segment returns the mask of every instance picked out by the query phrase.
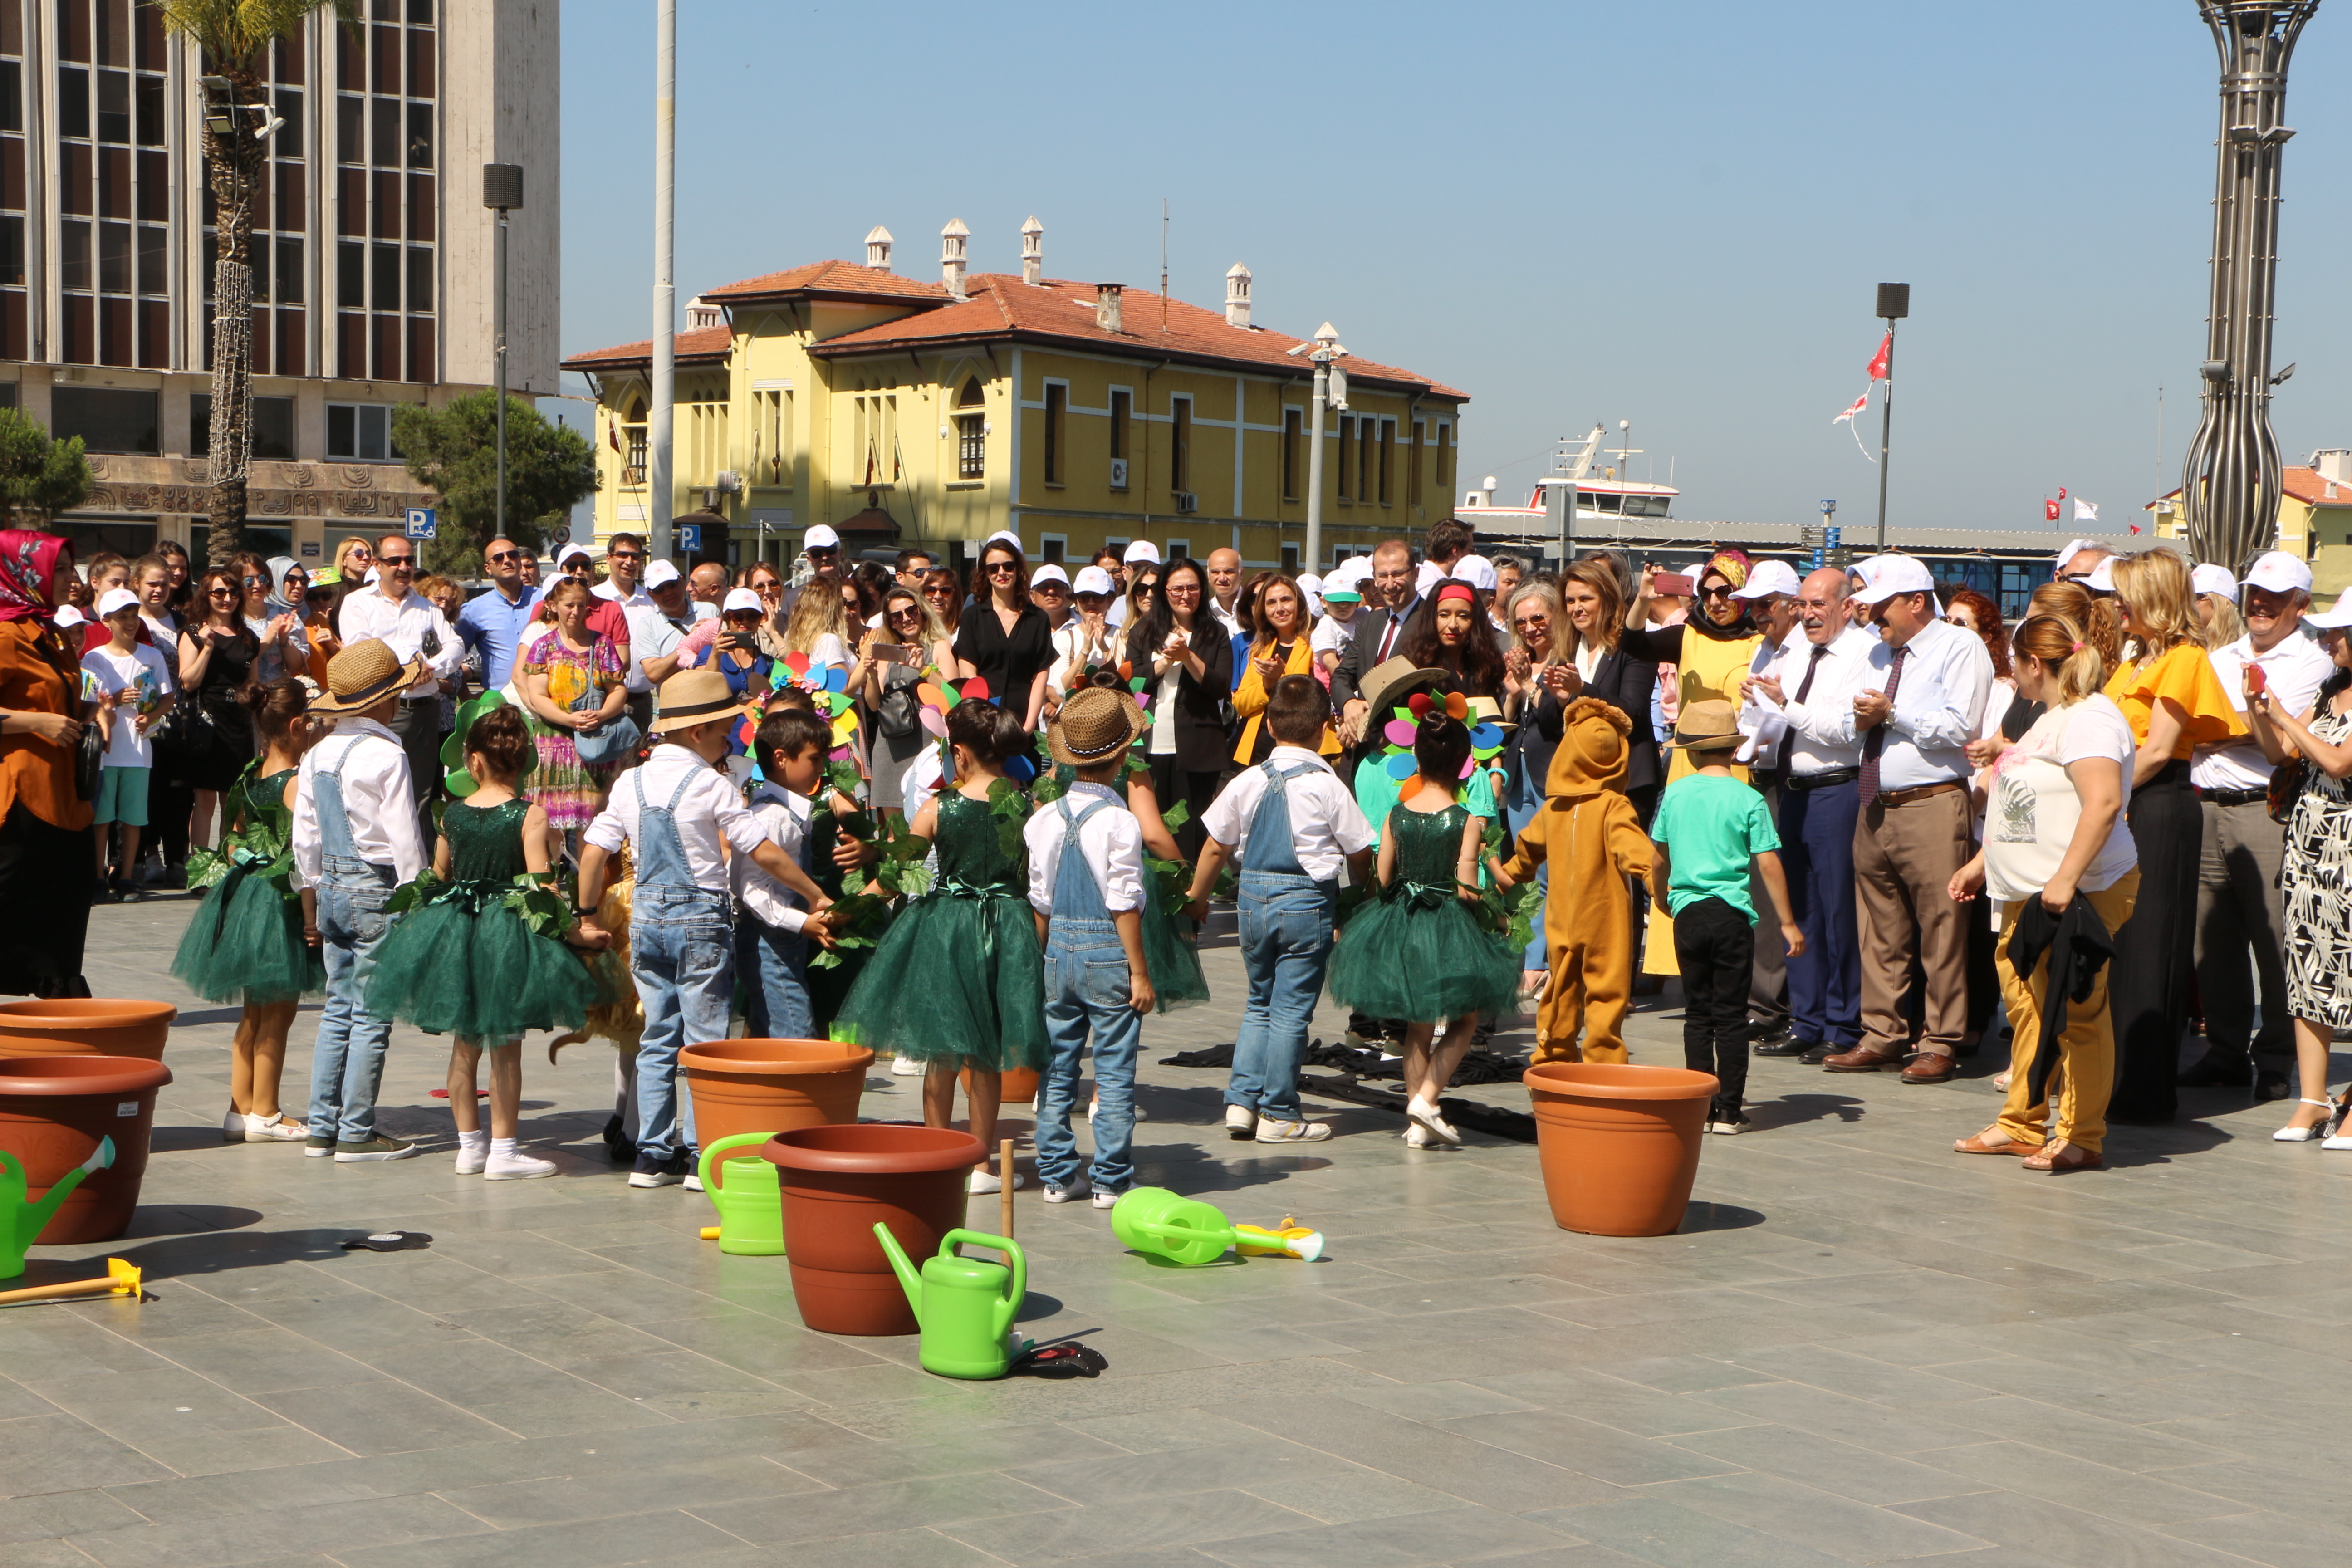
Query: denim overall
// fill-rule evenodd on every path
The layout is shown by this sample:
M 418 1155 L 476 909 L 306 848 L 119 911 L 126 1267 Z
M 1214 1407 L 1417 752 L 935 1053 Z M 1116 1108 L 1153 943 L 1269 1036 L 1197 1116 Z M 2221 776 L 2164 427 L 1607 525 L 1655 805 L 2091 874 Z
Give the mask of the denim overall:
M 740 910 L 735 933 L 736 967 L 747 989 L 747 1032 L 751 1038 L 812 1038 L 814 1020 L 806 980 L 807 940 L 801 932 L 766 925 L 747 909 Z M 814 880 L 814 821 L 802 835 L 794 861 Z
M 1133 1180 L 1129 1148 L 1133 1121 L 1133 1084 L 1142 1017 L 1130 1006 L 1131 979 L 1127 954 L 1099 887 L 1080 847 L 1079 829 L 1097 812 L 1117 805 L 1099 797 L 1074 814 L 1071 795 L 1055 804 L 1066 823 L 1044 959 L 1045 1018 L 1051 1052 L 1041 1077 L 1034 1136 L 1039 1173 L 1054 1188 L 1069 1188 L 1082 1173 L 1069 1121 L 1091 1027 L 1098 1108 L 1093 1119 L 1092 1184 L 1098 1190 L 1122 1192 Z
M 1297 857 L 1286 794 L 1287 781 L 1315 770 L 1306 763 L 1279 771 L 1271 759 L 1259 765 L 1268 781 L 1238 857 L 1238 939 L 1248 981 L 1248 993 L 1224 1101 L 1280 1122 L 1302 1120 L 1296 1083 L 1333 942 L 1334 884 L 1307 878 Z
M 629 773 L 638 795 L 635 875 L 630 926 L 630 968 L 643 1005 L 644 1023 L 636 1058 L 640 1168 L 694 1149 L 691 1101 L 678 1092 L 675 1079 L 680 1047 L 727 1038 L 735 971 L 729 894 L 702 889 L 694 881 L 673 813 L 695 775 L 685 773 L 666 806 L 654 808 L 645 795 L 645 768 Z
M 375 1109 L 392 1022 L 367 1013 L 363 995 L 390 920 L 383 911 L 394 887 L 394 868 L 369 863 L 359 856 L 342 799 L 340 767 L 364 737 L 349 737 L 331 764 L 321 756 L 311 780 L 321 839 L 322 876 L 315 889 L 316 917 L 328 984 L 314 1048 L 308 1123 L 311 1136 L 348 1143 L 364 1143 L 376 1136 Z

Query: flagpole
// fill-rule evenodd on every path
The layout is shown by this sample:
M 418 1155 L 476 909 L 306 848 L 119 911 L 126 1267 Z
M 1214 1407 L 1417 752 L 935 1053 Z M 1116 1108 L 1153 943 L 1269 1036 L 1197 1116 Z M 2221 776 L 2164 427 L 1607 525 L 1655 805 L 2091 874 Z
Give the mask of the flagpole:
M 1882 437 L 1877 537 L 1877 550 L 1883 554 L 1886 549 L 1886 510 L 1888 478 L 1887 465 L 1891 437 L 1891 415 L 1895 331 L 1896 320 L 1908 317 L 1908 285 L 1904 283 L 1881 283 L 1877 290 L 1877 313 L 1886 321 L 1886 383 L 1882 404 Z

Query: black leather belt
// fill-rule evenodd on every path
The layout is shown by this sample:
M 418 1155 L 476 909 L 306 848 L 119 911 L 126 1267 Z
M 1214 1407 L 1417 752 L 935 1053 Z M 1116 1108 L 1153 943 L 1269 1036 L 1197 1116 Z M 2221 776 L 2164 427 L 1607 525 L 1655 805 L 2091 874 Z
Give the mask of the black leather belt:
M 1858 779 L 1860 772 L 1859 767 L 1845 767 L 1826 770 L 1805 775 L 1791 774 L 1785 781 L 1786 787 L 1800 792 L 1806 792 L 1852 783 Z
M 2217 805 L 2231 806 L 2268 802 L 2269 795 L 2266 788 L 2251 788 L 2230 790 L 2200 789 L 2199 793 L 2201 800 Z

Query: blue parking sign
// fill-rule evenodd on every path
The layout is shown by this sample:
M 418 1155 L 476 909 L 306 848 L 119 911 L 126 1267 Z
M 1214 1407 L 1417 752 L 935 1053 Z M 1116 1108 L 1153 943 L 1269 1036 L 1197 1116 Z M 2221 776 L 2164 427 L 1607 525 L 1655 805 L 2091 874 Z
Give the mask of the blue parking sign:
M 428 508 L 410 508 L 405 512 L 405 536 L 412 541 L 431 541 L 436 538 L 437 522 L 436 510 Z
M 701 526 L 698 524 L 677 524 L 674 526 L 675 548 L 677 552 L 687 554 L 698 553 L 701 550 Z

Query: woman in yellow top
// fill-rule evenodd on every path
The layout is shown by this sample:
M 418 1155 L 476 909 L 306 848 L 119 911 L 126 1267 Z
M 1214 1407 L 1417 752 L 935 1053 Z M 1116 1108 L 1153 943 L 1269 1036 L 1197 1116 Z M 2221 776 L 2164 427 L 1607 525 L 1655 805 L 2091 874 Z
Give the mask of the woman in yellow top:
M 1283 574 L 1266 574 L 1255 583 L 1255 617 L 1258 631 L 1232 700 L 1235 714 L 1244 720 L 1233 759 L 1244 767 L 1265 760 L 1274 742 L 1262 720 L 1273 689 L 1286 674 L 1315 674 L 1304 595 L 1294 578 Z M 1340 749 L 1335 730 L 1327 721 L 1318 750 L 1325 756 L 1337 755 Z
M 2189 758 L 2194 748 L 2244 735 L 2244 722 L 2230 700 L 2201 643 L 2189 564 L 2170 550 L 2152 549 L 2113 563 L 2114 605 L 2132 657 L 2118 666 L 2104 689 L 2129 721 L 2137 748 L 2129 788 L 2128 826 L 2139 856 L 2141 879 L 2135 912 L 2117 938 L 2109 993 L 2114 999 L 2118 1076 L 2107 1115 L 2113 1121 L 2146 1125 L 2168 1123 L 2175 1116 L 2179 1044 L 2186 1027 L 2203 825 L 2201 807 L 2189 782 Z

